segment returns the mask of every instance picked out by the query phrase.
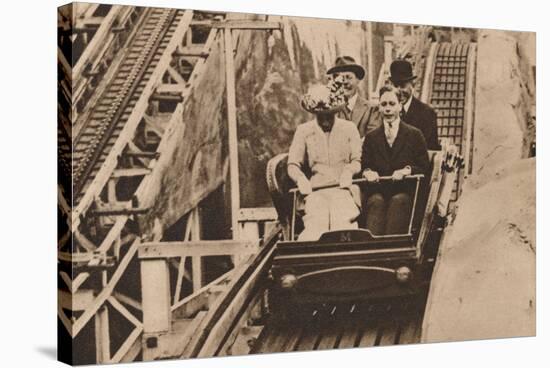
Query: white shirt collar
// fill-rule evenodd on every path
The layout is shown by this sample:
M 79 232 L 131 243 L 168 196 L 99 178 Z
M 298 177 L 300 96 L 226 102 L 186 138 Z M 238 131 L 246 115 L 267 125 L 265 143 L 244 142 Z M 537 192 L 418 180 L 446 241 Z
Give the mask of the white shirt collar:
M 395 137 L 396 137 L 398 132 L 400 123 L 400 119 L 398 118 L 392 123 L 392 127 L 390 129 L 389 123 L 385 121 L 384 122 L 384 127 L 386 134 L 391 131 L 394 138 Z
M 348 101 L 347 105 L 350 111 L 352 111 L 353 110 L 356 103 L 358 97 L 358 93 L 355 93 Z
M 412 95 L 411 95 L 408 100 L 403 106 L 403 107 L 406 113 L 409 109 L 412 101 Z

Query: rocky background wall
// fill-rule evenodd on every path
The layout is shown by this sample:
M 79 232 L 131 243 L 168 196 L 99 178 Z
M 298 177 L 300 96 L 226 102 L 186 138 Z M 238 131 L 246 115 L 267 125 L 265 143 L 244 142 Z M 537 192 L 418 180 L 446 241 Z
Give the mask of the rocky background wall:
M 534 113 L 535 109 L 535 37 L 533 33 L 526 33 L 485 30 L 478 34 L 478 57 L 476 78 L 473 171 L 464 185 L 453 225 L 449 227 L 441 245 L 433 278 L 423 327 L 422 340 L 428 342 L 524 336 L 535 335 L 535 287 L 536 245 L 535 241 L 536 181 L 534 153 L 535 127 Z

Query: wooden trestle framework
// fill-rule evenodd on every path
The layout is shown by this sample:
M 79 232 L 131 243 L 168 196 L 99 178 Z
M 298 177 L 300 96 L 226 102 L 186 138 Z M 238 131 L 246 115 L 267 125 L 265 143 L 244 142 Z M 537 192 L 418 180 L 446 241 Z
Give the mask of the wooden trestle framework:
M 260 337 L 265 321 L 266 300 L 264 291 L 269 261 L 281 232 L 273 209 L 239 209 L 235 87 L 233 64 L 234 30 L 280 30 L 281 24 L 264 21 L 235 19 L 236 14 L 119 6 L 104 9 L 99 20 L 94 6 L 81 13 L 67 5 L 62 13 L 69 16 L 60 17 L 59 41 L 59 205 L 60 231 L 58 247 L 59 261 L 59 320 L 71 340 L 85 333 L 95 341 L 95 360 L 80 363 L 110 363 L 178 357 L 196 357 L 266 351 L 262 346 L 246 350 L 246 342 Z M 186 214 L 180 242 L 161 242 L 162 232 L 141 235 L 139 216 L 145 214 L 158 189 L 159 164 L 177 142 L 172 133 L 183 124 L 182 115 L 201 75 L 209 72 L 204 66 L 214 47 L 221 47 L 224 55 L 228 121 L 233 240 L 201 241 L 200 205 Z M 201 261 L 205 256 L 232 256 L 233 269 L 206 285 Z M 443 51 L 430 53 L 431 73 L 434 77 L 428 101 L 439 99 L 436 88 L 449 74 L 438 74 L 438 68 L 455 68 L 438 61 L 439 54 L 446 56 L 450 46 L 433 46 Z M 84 35 L 85 47 L 77 60 L 67 52 L 75 33 Z M 402 335 L 418 335 L 418 323 L 413 320 L 398 328 Z M 458 108 L 471 115 L 472 95 L 466 95 Z M 182 296 L 183 280 L 192 282 L 192 293 Z M 463 144 L 464 150 L 471 150 L 471 124 Z M 117 188 L 118 183 L 126 184 L 133 192 L 121 195 Z M 466 50 L 460 55 L 470 67 L 474 58 Z M 471 80 L 465 80 L 465 93 L 472 93 Z M 265 230 L 263 240 L 259 239 L 259 223 Z M 440 125 L 440 134 L 444 136 L 446 125 Z M 355 343 L 362 346 L 360 337 L 353 337 Z M 136 286 L 139 271 L 141 285 Z M 171 108 L 159 109 L 160 103 Z M 448 108 L 437 104 L 438 109 Z
M 59 189 L 59 213 L 62 230 L 58 242 L 59 265 L 59 292 L 58 317 L 71 339 L 75 339 L 94 321 L 93 328 L 97 363 L 112 363 L 160 357 L 146 348 L 144 335 L 158 330 L 156 318 L 152 320 L 143 311 L 149 307 L 148 291 L 157 294 L 167 290 L 143 288 L 141 300 L 139 287 L 131 296 L 117 286 L 128 277 L 129 269 L 136 275 L 135 260 L 142 241 L 137 216 L 147 212 L 146 204 L 154 197 L 158 163 L 177 141 L 171 137 L 177 126 L 186 123 L 181 120 L 188 96 L 192 93 L 213 47 L 225 45 L 225 63 L 230 64 L 233 58 L 233 29 L 280 29 L 280 24 L 261 21 L 249 21 L 214 12 L 197 12 L 180 10 L 113 6 L 104 13 L 97 27 L 90 28 L 91 19 L 96 23 L 97 6 L 86 5 L 85 13 L 76 4 L 61 8 L 59 35 L 59 123 L 58 127 L 60 184 Z M 173 256 L 169 263 L 150 261 L 142 264 L 142 275 L 158 275 L 169 264 L 177 268 L 176 287 L 168 299 L 174 309 L 189 300 L 181 297 L 183 279 L 192 281 L 193 292 L 200 292 L 203 285 L 202 257 L 219 254 L 233 256 L 234 265 L 243 261 L 246 254 L 255 253 L 259 241 L 256 223 L 275 223 L 274 210 L 245 211 L 238 208 L 238 170 L 237 165 L 234 72 L 226 74 L 230 139 L 236 144 L 230 145 L 231 165 L 233 234 L 252 237 L 253 241 L 218 241 L 197 243 L 201 235 L 199 208 L 191 210 L 186 217 L 182 247 L 186 251 Z M 118 330 L 121 316 L 125 318 L 127 336 L 115 347 L 110 326 L 116 313 Z M 85 33 L 84 52 L 75 59 L 71 44 L 78 32 Z M 135 190 L 121 199 L 116 187 L 119 182 L 129 183 Z M 163 234 L 154 232 L 148 239 L 157 242 Z M 173 106 L 169 111 L 159 111 L 159 103 Z M 186 269 L 186 258 L 191 260 L 191 276 Z M 249 212 L 253 219 L 243 217 Z

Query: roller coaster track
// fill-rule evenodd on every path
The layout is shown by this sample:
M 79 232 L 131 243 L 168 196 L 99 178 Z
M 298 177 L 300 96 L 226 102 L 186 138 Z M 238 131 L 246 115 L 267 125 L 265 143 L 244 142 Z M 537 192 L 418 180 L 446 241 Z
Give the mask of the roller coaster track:
M 142 93 L 176 29 L 184 13 L 183 11 L 164 9 L 148 9 L 145 18 L 127 51 L 124 60 L 119 67 L 115 76 L 111 81 L 94 107 L 92 113 L 84 124 L 74 142 L 73 161 L 74 159 L 73 173 L 75 198 L 77 203 L 82 193 L 100 170 L 108 155 L 133 111 Z
M 464 177 L 471 173 L 472 164 L 471 160 L 473 148 L 474 93 L 476 58 L 476 43 L 433 43 L 429 53 L 421 99 L 431 105 L 437 113 L 438 133 L 439 138 L 455 145 L 465 160 L 465 167 L 459 175 L 453 191 L 452 201 L 456 201 L 459 196 Z

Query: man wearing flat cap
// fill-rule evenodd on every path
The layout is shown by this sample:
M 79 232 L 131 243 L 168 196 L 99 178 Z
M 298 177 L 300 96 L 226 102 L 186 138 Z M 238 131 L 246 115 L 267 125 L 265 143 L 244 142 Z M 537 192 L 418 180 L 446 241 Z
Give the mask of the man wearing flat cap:
M 303 108 L 314 115 L 314 119 L 298 126 L 289 150 L 287 169 L 288 175 L 297 185 L 299 191 L 305 198 L 304 229 L 298 240 L 305 241 L 318 240 L 323 233 L 330 230 L 352 229 L 358 226 L 356 220 L 360 213 L 360 192 L 358 187 L 352 184 L 352 177 L 361 171 L 361 141 L 355 123 L 338 118 L 336 114 L 343 108 L 346 102 L 341 85 L 333 80 L 331 86 L 319 85 L 311 87 L 300 103 Z M 335 187 L 315 190 L 316 187 L 335 184 Z M 312 175 L 306 176 L 307 171 Z
M 370 103 L 363 97 L 359 95 L 359 84 L 365 75 L 365 69 L 360 65 L 355 62 L 354 58 L 347 56 L 341 56 L 336 59 L 334 66 L 329 69 L 326 73 L 333 79 L 337 78 L 341 79 L 344 89 L 344 94 L 347 100 L 346 106 L 338 113 L 338 117 L 344 119 L 355 122 L 361 137 L 363 137 L 368 133 L 380 125 L 380 120 L 378 116 L 376 106 Z
M 437 126 L 437 115 L 433 108 L 417 99 L 413 94 L 414 88 L 414 81 L 416 77 L 413 72 L 411 63 L 405 60 L 398 60 L 392 62 L 390 66 L 390 80 L 395 87 L 398 88 L 401 94 L 400 101 L 402 108 L 400 116 L 403 121 L 419 129 L 423 134 L 429 150 L 440 150 L 441 148 L 439 144 Z

